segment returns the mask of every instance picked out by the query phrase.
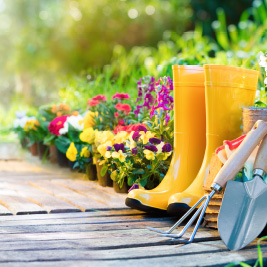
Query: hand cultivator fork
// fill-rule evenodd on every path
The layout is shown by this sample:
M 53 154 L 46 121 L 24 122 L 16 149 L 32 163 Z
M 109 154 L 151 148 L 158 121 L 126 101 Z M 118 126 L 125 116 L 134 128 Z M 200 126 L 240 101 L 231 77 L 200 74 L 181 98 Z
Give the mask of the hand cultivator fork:
M 146 227 L 150 230 L 159 233 L 164 236 L 173 238 L 179 240 L 184 243 L 189 243 L 193 242 L 195 236 L 201 222 L 203 218 L 210 200 L 216 192 L 220 192 L 225 186 L 228 180 L 233 179 L 242 167 L 252 152 L 255 148 L 260 142 L 267 133 L 267 124 L 262 121 L 257 121 L 250 132 L 246 136 L 241 144 L 231 156 L 216 176 L 213 184 L 211 187 L 212 190 L 210 194 L 204 196 L 179 220 L 167 231 L 164 231 L 150 227 Z M 177 235 L 171 234 L 173 230 L 181 224 L 202 202 L 202 204 L 200 207 L 191 218 L 181 231 Z M 181 239 L 181 238 L 196 219 L 199 215 L 199 217 L 190 238 L 188 239 Z

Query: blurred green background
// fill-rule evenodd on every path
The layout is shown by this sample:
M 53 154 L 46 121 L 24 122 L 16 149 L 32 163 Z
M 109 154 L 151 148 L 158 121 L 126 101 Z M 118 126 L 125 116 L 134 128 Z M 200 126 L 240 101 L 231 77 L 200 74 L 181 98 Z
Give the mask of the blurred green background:
M 0 95 L 0 130 L 5 131 L 12 125 L 15 110 L 25 110 L 33 114 L 40 105 L 61 102 L 69 103 L 73 108 L 85 108 L 87 99 L 97 94 L 105 94 L 109 97 L 116 92 L 129 92 L 132 97 L 136 96 L 136 83 L 139 78 L 146 75 L 162 76 L 171 74 L 171 64 L 198 64 L 209 63 L 228 64 L 250 68 L 256 68 L 258 51 L 265 51 L 267 46 L 267 0 L 241 0 L 237 1 L 227 0 L 93 0 L 0 0 Z M 265 102 L 265 90 L 261 90 L 261 100 Z

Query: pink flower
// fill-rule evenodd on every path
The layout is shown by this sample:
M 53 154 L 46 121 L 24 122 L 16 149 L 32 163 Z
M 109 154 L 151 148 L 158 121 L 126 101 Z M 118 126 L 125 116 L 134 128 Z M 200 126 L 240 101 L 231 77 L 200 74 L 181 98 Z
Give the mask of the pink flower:
M 113 95 L 112 99 L 116 99 L 116 98 L 120 100 L 125 99 L 129 99 L 130 98 L 128 93 L 124 94 L 125 93 L 115 93 L 117 94 Z
M 64 127 L 64 124 L 69 116 L 70 115 L 63 115 L 65 116 L 58 117 L 54 119 L 54 120 L 49 123 L 48 130 L 53 134 L 58 136 L 60 135 L 59 130 Z
M 92 107 L 99 105 L 101 103 L 97 100 L 88 100 L 87 104 Z
M 129 126 L 123 126 L 119 125 L 115 128 L 113 132 L 116 134 L 119 132 L 124 131 L 129 132 L 127 133 L 131 133 L 133 131 L 138 131 L 138 128 L 141 126 L 145 128 L 143 129 L 146 129 L 144 124 L 140 123 L 136 123 L 138 124 L 127 125 Z
M 121 111 L 128 115 L 131 110 L 131 108 L 129 104 L 125 104 L 119 103 L 115 105 L 115 108 L 119 111 Z
M 120 116 L 118 112 L 115 112 L 114 115 L 117 119 L 119 116 Z
M 92 98 L 92 100 L 96 101 L 101 101 L 99 102 L 103 101 L 107 101 L 107 97 L 104 95 L 98 95 Z

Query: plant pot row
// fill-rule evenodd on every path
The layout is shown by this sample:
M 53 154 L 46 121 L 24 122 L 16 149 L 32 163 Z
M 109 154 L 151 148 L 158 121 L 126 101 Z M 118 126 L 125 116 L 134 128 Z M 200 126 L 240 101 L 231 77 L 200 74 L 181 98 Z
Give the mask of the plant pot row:
M 30 151 L 33 156 L 39 156 L 40 159 L 49 158 L 49 159 L 51 163 L 56 163 L 61 167 L 67 167 L 73 170 L 73 165 L 74 167 L 75 162 L 72 162 L 67 159 L 66 155 L 57 149 L 56 146 L 51 146 L 49 147 L 45 145 L 41 142 L 36 143 L 32 144 L 29 148 Z M 87 175 L 88 179 L 92 181 L 94 180 L 98 180 L 99 185 L 103 186 L 104 187 L 113 187 L 115 192 L 120 193 L 127 193 L 129 188 L 126 181 L 121 189 L 118 184 L 116 182 L 112 181 L 108 172 L 103 176 L 101 175 L 101 171 L 102 167 L 98 164 L 94 165 L 95 164 L 90 164 L 86 166 L 85 174 Z

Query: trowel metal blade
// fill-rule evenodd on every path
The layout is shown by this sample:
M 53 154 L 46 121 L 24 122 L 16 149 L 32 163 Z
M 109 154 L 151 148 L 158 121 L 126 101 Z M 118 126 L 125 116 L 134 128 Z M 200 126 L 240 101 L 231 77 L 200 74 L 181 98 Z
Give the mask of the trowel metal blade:
M 231 250 L 238 250 L 244 247 L 254 240 L 261 232 L 264 228 L 267 222 L 267 186 L 261 178 L 257 176 L 253 179 L 247 182 L 228 181 L 221 207 L 218 219 L 218 228 L 220 236 L 227 247 Z

